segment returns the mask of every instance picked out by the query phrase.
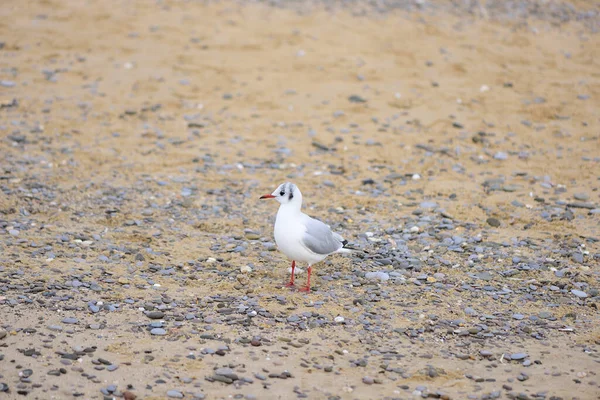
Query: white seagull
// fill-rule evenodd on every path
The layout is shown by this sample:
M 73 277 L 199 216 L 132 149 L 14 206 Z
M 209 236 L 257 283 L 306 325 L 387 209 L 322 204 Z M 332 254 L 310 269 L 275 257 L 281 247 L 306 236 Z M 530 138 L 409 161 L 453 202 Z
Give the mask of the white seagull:
M 290 282 L 285 286 L 294 287 L 294 273 L 296 261 L 308 263 L 308 275 L 306 285 L 298 290 L 309 292 L 310 288 L 311 266 L 325 259 L 329 255 L 340 252 L 348 252 L 355 250 L 347 247 L 348 241 L 338 234 L 332 231 L 328 225 L 305 214 L 301 211 L 302 201 L 302 195 L 297 186 L 292 183 L 288 182 L 281 184 L 272 194 L 262 195 L 260 199 L 274 198 L 281 204 L 278 211 L 274 227 L 274 237 L 279 250 L 292 260 Z

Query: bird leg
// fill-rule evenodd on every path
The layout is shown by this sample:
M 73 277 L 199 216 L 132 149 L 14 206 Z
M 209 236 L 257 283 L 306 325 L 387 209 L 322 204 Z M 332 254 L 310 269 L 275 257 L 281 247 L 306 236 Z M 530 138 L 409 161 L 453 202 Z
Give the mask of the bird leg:
M 299 289 L 299 291 L 306 292 L 310 292 L 310 283 L 311 271 L 312 267 L 310 266 L 309 265 L 307 272 L 308 273 L 306 286 L 303 287 Z
M 294 276 L 295 266 L 295 262 L 293 259 L 291 267 L 291 275 L 289 283 L 288 283 L 284 286 L 289 287 L 293 287 L 294 285 Z

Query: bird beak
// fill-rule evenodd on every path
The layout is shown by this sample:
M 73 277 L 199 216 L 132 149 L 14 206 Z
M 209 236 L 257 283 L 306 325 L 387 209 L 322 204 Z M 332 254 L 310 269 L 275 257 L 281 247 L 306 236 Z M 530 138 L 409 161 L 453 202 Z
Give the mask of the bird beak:
M 262 196 L 261 195 L 260 199 L 265 199 L 274 198 L 276 197 L 271 194 L 267 194 Z

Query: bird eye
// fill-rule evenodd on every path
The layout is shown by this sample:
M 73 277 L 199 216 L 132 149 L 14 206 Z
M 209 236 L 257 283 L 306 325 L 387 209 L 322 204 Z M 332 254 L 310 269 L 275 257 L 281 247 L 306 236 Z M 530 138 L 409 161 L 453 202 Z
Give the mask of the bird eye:
M 280 196 L 284 196 L 285 195 L 285 191 L 281 191 L 280 194 Z

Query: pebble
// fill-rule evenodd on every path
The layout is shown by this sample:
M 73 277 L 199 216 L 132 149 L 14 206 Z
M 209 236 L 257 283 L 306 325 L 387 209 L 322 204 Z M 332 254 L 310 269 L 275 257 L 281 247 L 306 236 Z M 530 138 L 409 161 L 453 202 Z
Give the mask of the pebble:
M 494 159 L 499 160 L 504 160 L 508 159 L 508 154 L 505 152 L 498 152 L 494 154 Z
M 373 378 L 369 376 L 366 376 L 362 378 L 362 382 L 365 384 L 370 385 L 374 384 L 375 382 L 374 378 Z
M 152 328 L 150 332 L 152 335 L 163 336 L 167 333 L 165 329 L 161 328 Z
M 511 359 L 514 360 L 520 360 L 524 359 L 529 356 L 525 353 L 513 353 L 515 354 L 511 354 Z
M 160 319 L 164 318 L 164 313 L 160 311 L 148 311 L 150 312 L 146 312 L 146 316 L 151 319 Z
M 167 396 L 170 398 L 184 398 L 184 397 L 183 393 L 177 390 L 171 390 L 167 391 Z
M 230 368 L 219 368 L 215 370 L 215 374 L 221 376 L 227 377 L 233 381 L 238 380 L 238 375 Z
M 372 280 L 386 281 L 390 279 L 390 277 L 388 273 L 380 271 L 376 271 L 378 272 L 368 272 L 365 274 L 365 278 Z
M 497 218 L 491 217 L 486 220 L 487 224 L 493 227 L 498 227 L 502 224 L 501 223 Z
M 576 193 L 572 196 L 577 200 L 581 201 L 585 201 L 589 200 L 589 195 L 585 193 Z
M 138 57 L 153 42 L 161 50 L 179 20 L 204 18 L 202 13 L 185 14 L 186 6 L 161 21 L 162 3 L 144 8 L 144 19 L 131 13 L 129 29 L 101 40 L 107 43 L 123 33 L 126 50 L 113 59 L 75 47 L 49 54 L 47 41 L 0 39 L 3 59 L 0 154 L 5 154 L 0 179 L 0 305 L 0 381 L 0 392 L 8 397 L 134 398 L 201 398 L 208 397 L 255 398 L 370 397 L 408 398 L 449 398 L 436 390 L 456 379 L 452 398 L 551 398 L 555 393 L 542 386 L 544 372 L 562 374 L 566 396 L 585 398 L 596 375 L 580 360 L 596 361 L 598 341 L 589 340 L 597 310 L 598 219 L 597 128 L 595 93 L 581 95 L 576 113 L 567 100 L 574 88 L 567 87 L 564 108 L 538 78 L 540 93 L 531 93 L 523 81 L 469 81 L 466 41 L 413 55 L 427 73 L 408 86 L 376 73 L 377 51 L 362 60 L 358 51 L 337 62 L 339 54 L 317 60 L 331 40 L 302 22 L 271 35 L 287 61 L 272 65 L 256 56 L 250 72 L 245 65 L 226 63 L 206 76 L 236 74 L 240 77 L 201 83 L 185 53 L 217 53 L 228 60 L 241 46 L 227 34 L 246 31 L 245 11 L 223 16 L 216 39 L 200 29 L 182 38 L 176 57 L 158 52 L 151 57 Z M 272 227 L 278 204 L 258 201 L 259 195 L 273 191 L 277 178 L 302 184 L 306 212 L 322 219 L 356 245 L 369 251 L 327 258 L 314 269 L 314 292 L 305 295 L 283 285 L 289 263 L 274 243 Z M 307 93 L 305 85 L 271 92 L 266 100 L 256 91 L 290 66 L 326 82 L 339 66 L 351 80 L 335 79 L 330 89 Z M 62 43 L 71 19 L 60 18 L 61 30 L 47 6 L 28 14 L 15 8 L 15 21 L 23 22 L 14 37 L 30 23 Z M 428 91 L 453 91 L 446 73 L 462 78 L 461 98 L 444 98 L 442 122 L 455 127 L 426 129 Z M 596 12 L 549 3 L 524 13 L 590 25 Z M 494 117 L 479 95 L 489 100 L 503 92 L 522 107 L 505 121 Z M 536 49 L 536 33 L 558 28 L 530 19 L 525 49 Z M 516 33 L 499 25 L 486 37 L 512 48 Z M 521 17 L 523 3 L 479 9 L 495 21 L 500 8 Z M 466 37 L 476 26 L 453 25 L 454 16 L 441 33 Z M 356 11 L 393 8 L 396 1 L 363 2 Z M 591 46 L 585 30 L 568 38 L 584 50 Z M 436 2 L 407 2 L 406 9 L 434 10 Z M 470 2 L 451 2 L 466 14 L 479 13 Z M 248 56 L 267 39 L 259 35 L 243 52 Z M 333 383 L 316 389 L 306 380 L 309 370 L 319 383 Z M 124 350 L 133 357 L 126 363 L 110 358 Z M 503 382 L 527 393 L 500 393 Z M 482 375 L 461 382 L 465 368 Z M 113 72 L 98 77 L 99 63 Z M 448 378 L 436 363 L 453 368 Z M 252 132 L 261 126 L 269 132 L 263 137 Z M 144 333 L 164 338 L 143 340 Z M 365 387 L 383 382 L 381 390 Z M 99 44 L 90 34 L 87 45 Z M 580 91 L 591 84 L 580 80 Z M 204 365 L 204 373 L 189 374 Z

